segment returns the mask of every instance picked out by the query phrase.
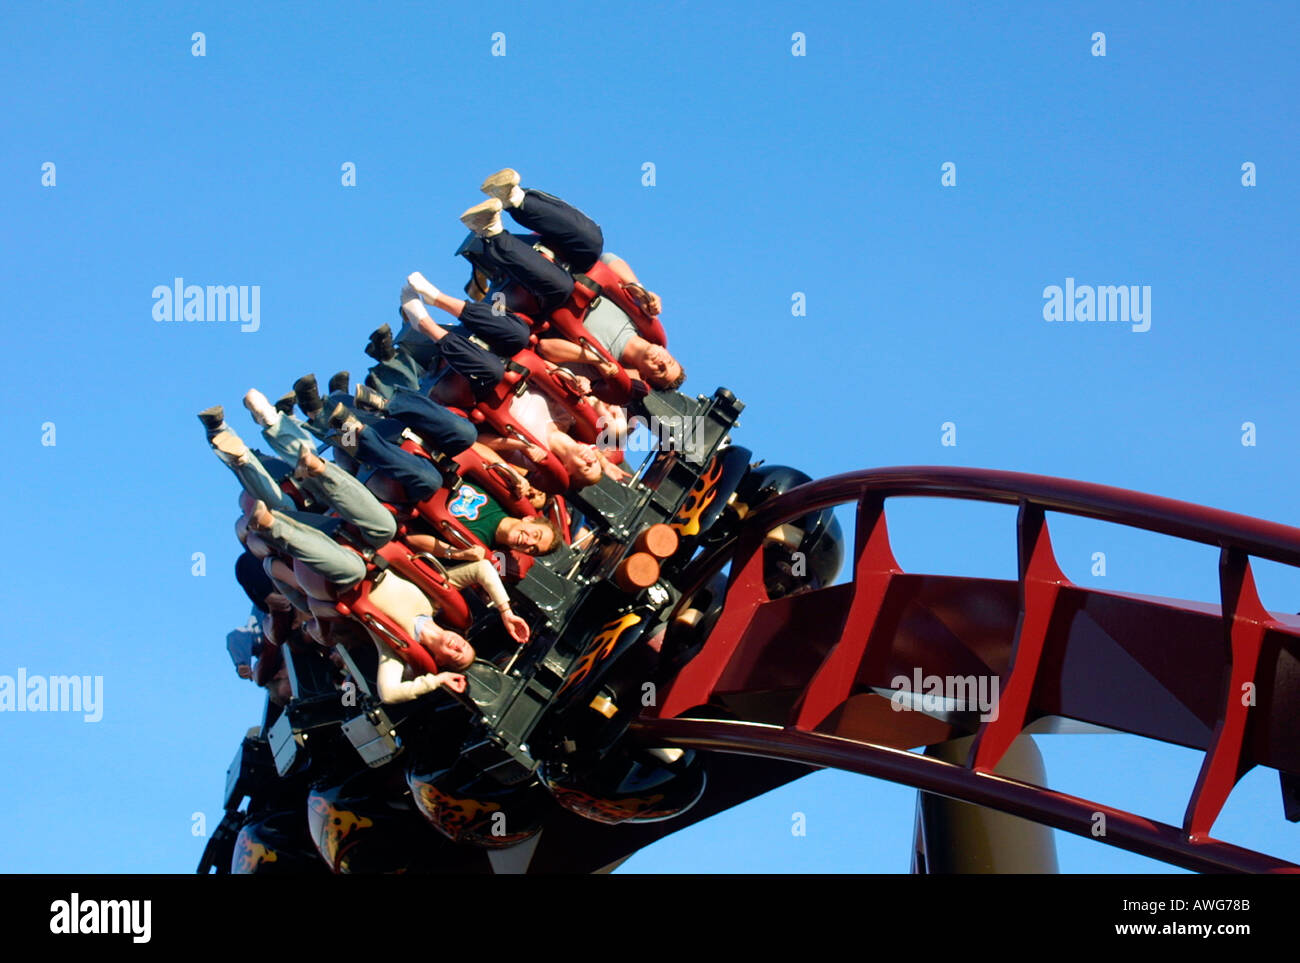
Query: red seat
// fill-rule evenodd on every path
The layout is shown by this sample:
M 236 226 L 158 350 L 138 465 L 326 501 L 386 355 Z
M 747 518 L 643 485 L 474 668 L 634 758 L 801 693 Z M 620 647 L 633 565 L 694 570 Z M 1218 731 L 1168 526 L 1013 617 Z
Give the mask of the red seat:
M 587 348 L 605 360 L 614 364 L 618 370 L 617 376 L 603 378 L 603 385 L 593 387 L 593 393 L 603 400 L 613 404 L 626 405 L 633 396 L 631 378 L 618 359 L 614 358 L 587 330 L 583 321 L 600 290 L 599 285 L 582 275 L 576 275 L 573 292 L 565 303 L 553 311 L 547 320 L 547 326 L 569 341 Z
M 472 623 L 472 617 L 464 596 L 450 584 L 440 562 L 427 554 L 417 552 L 404 542 L 395 539 L 376 552 L 394 570 L 421 589 L 438 607 L 437 620 L 459 630 L 468 629 Z
M 648 314 L 633 295 L 626 284 L 622 282 L 608 265 L 598 260 L 584 275 L 599 285 L 601 295 L 608 298 L 616 304 L 630 317 L 641 336 L 654 343 L 663 347 L 667 347 L 666 333 L 658 317 Z
M 529 349 L 523 349 L 511 358 L 513 362 L 528 371 L 527 377 L 529 385 L 540 390 L 573 415 L 574 423 L 571 433 L 575 439 L 595 445 L 601 433 L 600 415 L 597 411 L 579 390 L 574 382 L 572 373 L 547 361 Z
M 490 396 L 478 402 L 469 412 L 470 419 L 476 423 L 488 425 L 492 430 L 503 438 L 517 440 L 539 447 L 547 452 L 547 459 L 540 463 L 529 461 L 530 479 L 535 487 L 550 494 L 561 494 L 569 488 L 570 480 L 567 472 L 555 454 L 540 440 L 519 423 L 510 410 L 517 386 L 527 377 L 527 371 L 508 368 L 505 377 L 494 387 Z
M 531 503 L 515 495 L 502 473 L 503 466 L 498 463 L 488 461 L 470 447 L 453 458 L 459 472 L 484 490 L 505 507 L 508 512 L 517 517 L 529 517 L 538 514 Z M 429 455 L 418 443 L 404 438 L 400 445 L 405 451 L 428 459 Z
M 405 627 L 400 625 L 370 601 L 371 579 L 366 578 L 352 588 L 338 595 L 336 607 L 341 614 L 354 617 L 360 621 L 377 636 L 383 639 L 400 659 L 412 668 L 417 674 L 436 673 L 441 671 L 432 656 L 425 647 L 412 639 Z

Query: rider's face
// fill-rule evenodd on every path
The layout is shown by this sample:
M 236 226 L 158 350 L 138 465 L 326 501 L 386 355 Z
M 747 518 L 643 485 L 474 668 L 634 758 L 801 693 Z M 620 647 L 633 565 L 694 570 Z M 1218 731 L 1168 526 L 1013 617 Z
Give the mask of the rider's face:
M 462 636 L 450 631 L 442 631 L 427 644 L 440 668 L 455 670 L 464 669 L 474 661 L 475 655 L 474 649 Z
M 530 520 L 523 520 L 516 525 L 507 538 L 511 547 L 530 555 L 537 555 L 544 554 L 550 547 L 553 536 L 550 529 Z
M 657 387 L 663 387 L 673 382 L 680 373 L 680 366 L 668 351 L 661 346 L 652 344 L 646 350 L 643 363 L 644 369 L 643 373 L 648 381 Z

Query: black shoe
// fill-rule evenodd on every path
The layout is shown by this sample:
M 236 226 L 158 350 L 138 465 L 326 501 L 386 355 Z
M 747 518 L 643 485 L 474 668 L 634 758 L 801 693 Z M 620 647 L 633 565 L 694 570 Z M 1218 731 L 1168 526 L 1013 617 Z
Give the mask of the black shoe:
M 323 404 L 318 391 L 318 386 L 314 374 L 308 374 L 294 382 L 293 391 L 299 407 L 309 419 L 315 418 L 323 409 Z
M 395 356 L 396 352 L 393 344 L 391 328 L 386 323 L 371 334 L 369 344 L 365 350 L 366 354 L 380 362 L 390 361 Z
M 383 384 L 375 375 L 373 372 L 369 372 L 366 377 L 364 384 L 368 387 L 386 397 L 387 388 Z
M 224 428 L 224 408 L 220 405 L 215 405 L 198 413 L 198 418 L 204 426 L 209 436 L 216 434 Z
M 292 415 L 296 399 L 295 393 L 291 391 L 287 393 L 274 403 L 274 407 L 284 415 Z
M 331 377 L 328 383 L 328 389 L 331 394 L 337 393 L 350 394 L 350 372 L 346 371 L 340 371 Z

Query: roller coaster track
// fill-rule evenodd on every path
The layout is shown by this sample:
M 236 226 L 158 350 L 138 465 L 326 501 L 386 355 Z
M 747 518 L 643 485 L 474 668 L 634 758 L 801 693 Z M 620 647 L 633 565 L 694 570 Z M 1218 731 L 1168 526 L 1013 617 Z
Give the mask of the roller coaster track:
M 1300 619 L 1265 611 L 1255 588 L 1251 557 L 1300 567 L 1300 529 L 1161 497 L 1105 486 L 1029 474 L 951 467 L 898 467 L 853 472 L 804 484 L 760 505 L 692 575 L 686 600 L 729 562 L 729 584 L 721 613 L 699 650 L 633 725 L 641 735 L 673 745 L 858 772 L 999 810 L 1197 871 L 1298 872 L 1300 866 L 1212 838 L 1211 830 L 1237 780 L 1256 765 L 1300 774 Z M 1063 719 L 1197 749 L 1205 754 L 1180 827 L 997 774 L 993 769 L 1026 726 L 1039 732 Z M 1219 547 L 1219 606 L 1103 591 L 1070 583 L 1054 558 L 1046 515 L 1049 511 L 1100 520 Z M 901 496 L 930 496 L 1019 505 L 1017 581 L 907 573 L 895 561 L 886 525 L 885 500 Z M 852 581 L 785 598 L 770 599 L 762 577 L 767 533 L 815 511 L 847 503 L 856 504 Z M 1001 694 L 997 713 L 895 711 L 889 682 L 917 671 L 928 677 L 997 677 Z M 967 735 L 976 737 L 965 764 L 947 762 L 908 750 Z M 1103 813 L 1105 834 L 1094 834 Z

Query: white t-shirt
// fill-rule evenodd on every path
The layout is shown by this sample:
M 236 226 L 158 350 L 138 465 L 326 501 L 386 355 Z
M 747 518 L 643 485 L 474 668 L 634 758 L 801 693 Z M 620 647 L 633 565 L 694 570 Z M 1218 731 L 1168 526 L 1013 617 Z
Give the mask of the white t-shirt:
M 542 391 L 530 388 L 521 395 L 514 398 L 511 403 L 511 414 L 520 424 L 542 444 L 546 445 L 550 433 L 549 426 L 552 422 L 562 431 L 567 431 L 572 427 L 574 419 L 572 414 L 562 405 L 555 402 Z

